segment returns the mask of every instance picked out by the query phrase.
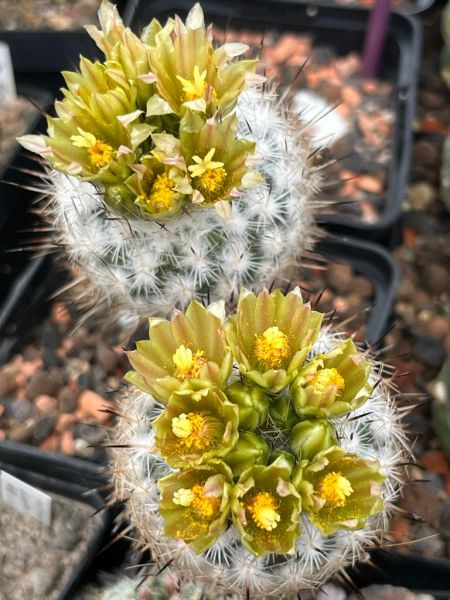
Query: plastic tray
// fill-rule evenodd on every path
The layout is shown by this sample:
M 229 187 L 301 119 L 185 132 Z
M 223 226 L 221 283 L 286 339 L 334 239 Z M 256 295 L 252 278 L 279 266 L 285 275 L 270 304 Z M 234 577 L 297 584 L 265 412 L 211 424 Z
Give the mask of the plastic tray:
M 395 87 L 396 120 L 391 143 L 392 159 L 389 169 L 385 205 L 379 219 L 374 224 L 344 216 L 330 216 L 323 219 L 330 228 L 367 238 L 380 239 L 398 219 L 409 173 L 412 138 L 412 128 L 415 109 L 416 86 L 421 50 L 421 25 L 418 19 L 393 12 L 382 62 L 381 77 L 393 83 Z M 280 31 L 290 31 L 312 35 L 315 44 L 332 46 L 340 56 L 353 51 L 361 51 L 367 26 L 368 11 L 364 9 L 329 6 L 312 6 L 294 1 L 264 0 L 258 1 L 257 11 L 254 3 L 237 0 L 220 1 L 216 0 L 204 0 L 202 4 L 208 21 L 218 25 L 257 30 L 262 32 L 268 28 Z M 136 6 L 127 7 L 123 15 L 137 33 L 154 17 L 164 20 L 175 13 L 185 16 L 192 4 L 191 0 L 137 0 Z
M 422 13 L 429 9 L 434 4 L 434 0 L 416 0 L 411 2 L 411 6 L 405 7 L 399 7 L 393 6 L 391 1 L 392 10 L 401 14 L 408 15 L 414 15 Z M 365 10 L 370 10 L 372 7 L 362 6 L 363 5 L 358 6 L 357 0 L 348 0 L 348 5 L 343 2 L 340 3 L 332 0 L 291 0 L 291 1 L 309 5 L 312 6 L 331 6 L 347 8 L 351 3 L 351 7 L 358 7 Z M 281 0 L 274 0 L 275 3 Z
M 78 459 L 61 455 L 52 455 L 28 446 L 5 441 L 0 443 L 0 469 L 5 471 L 45 491 L 53 492 L 89 505 L 96 511 L 104 507 L 104 500 L 99 493 L 91 491 L 105 483 L 103 468 Z M 106 537 L 110 527 L 110 513 L 105 509 L 101 514 L 99 524 L 89 544 L 86 552 L 76 567 L 59 595 L 59 600 L 68 600 L 92 564 Z
M 386 584 L 407 588 L 416 592 L 433 596 L 437 600 L 450 600 L 450 560 L 426 557 L 413 553 L 402 554 L 392 551 L 376 550 L 371 553 L 372 566 L 368 563 L 363 563 L 349 570 L 352 578 L 358 586 L 362 587 L 373 584 Z

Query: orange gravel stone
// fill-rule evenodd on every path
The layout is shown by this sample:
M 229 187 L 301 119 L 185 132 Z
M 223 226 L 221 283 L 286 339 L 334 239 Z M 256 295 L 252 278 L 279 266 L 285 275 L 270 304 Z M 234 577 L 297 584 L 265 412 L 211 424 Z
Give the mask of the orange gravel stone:
M 105 424 L 110 418 L 110 414 L 100 411 L 105 408 L 113 408 L 114 404 L 106 400 L 96 393 L 90 390 L 85 390 L 78 398 L 79 409 L 84 418 L 92 417 Z

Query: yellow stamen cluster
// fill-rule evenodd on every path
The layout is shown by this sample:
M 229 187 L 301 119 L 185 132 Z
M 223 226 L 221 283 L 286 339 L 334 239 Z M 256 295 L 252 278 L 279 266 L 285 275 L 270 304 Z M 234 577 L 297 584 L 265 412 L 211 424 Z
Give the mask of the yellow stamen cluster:
M 186 380 L 198 378 L 201 367 L 207 362 L 204 351 L 198 350 L 194 353 L 183 345 L 180 345 L 176 350 L 172 357 L 173 362 L 176 368 L 174 372 L 174 376 L 182 381 Z
M 243 505 L 250 513 L 257 527 L 270 531 L 276 528 L 281 518 L 280 514 L 277 511 L 279 504 L 272 494 L 266 491 L 261 491 L 252 496 L 251 499 Z
M 319 393 L 323 393 L 333 390 L 335 393 L 335 397 L 339 396 L 343 391 L 345 387 L 345 380 L 339 373 L 336 368 L 327 368 L 317 371 L 309 382 L 310 385 L 314 385 Z
M 157 176 L 153 183 L 150 194 L 142 194 L 137 197 L 136 203 L 147 208 L 151 211 L 163 209 L 170 209 L 173 203 L 173 199 L 177 192 L 173 189 L 175 185 L 166 172 Z
M 95 167 L 100 168 L 104 167 L 110 164 L 114 154 L 114 150 L 111 146 L 100 140 L 96 140 L 95 143 L 88 147 L 87 150 L 91 164 Z
M 353 493 L 353 489 L 349 480 L 342 476 L 340 472 L 329 472 L 321 481 L 317 490 L 317 495 L 328 503 L 334 508 L 341 507 L 346 504 L 346 498 Z
M 201 414 L 189 412 L 188 414 L 182 413 L 179 416 L 172 419 L 172 431 L 176 437 L 180 439 L 180 445 L 186 450 L 203 450 L 209 447 L 212 441 L 209 430 L 205 426 L 204 418 Z
M 200 73 L 199 67 L 196 65 L 193 72 L 193 80 L 188 80 L 178 75 L 177 74 L 177 79 L 181 82 L 184 95 L 184 101 L 190 101 L 198 99 L 203 98 L 207 85 L 206 79 L 207 71 L 205 70 Z
M 173 500 L 174 504 L 190 508 L 204 517 L 209 518 L 213 516 L 219 510 L 221 502 L 221 498 L 206 495 L 204 492 L 204 486 L 200 484 L 195 484 L 191 489 L 181 488 L 173 494 Z
M 267 367 L 273 368 L 277 368 L 281 367 L 283 363 L 291 354 L 291 347 L 287 337 L 276 325 L 265 330 L 262 335 L 258 336 L 256 339 L 254 352 L 257 359 Z
M 224 185 L 227 177 L 227 173 L 225 169 L 221 167 L 216 167 L 218 168 L 206 170 L 203 174 L 199 176 L 199 180 L 197 185 L 201 192 L 208 196 L 212 196 L 220 194 L 223 190 Z

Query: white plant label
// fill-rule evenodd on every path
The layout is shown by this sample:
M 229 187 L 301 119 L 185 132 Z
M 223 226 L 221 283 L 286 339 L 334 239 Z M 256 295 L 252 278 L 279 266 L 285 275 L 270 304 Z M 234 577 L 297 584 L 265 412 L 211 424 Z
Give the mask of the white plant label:
M 0 471 L 0 496 L 3 502 L 8 505 L 17 512 L 31 517 L 45 526 L 49 527 L 51 523 L 51 512 L 52 498 L 43 492 L 4 471 Z
M 13 68 L 9 46 L 5 42 L 0 42 L 0 103 L 5 102 L 16 100 L 16 89 Z

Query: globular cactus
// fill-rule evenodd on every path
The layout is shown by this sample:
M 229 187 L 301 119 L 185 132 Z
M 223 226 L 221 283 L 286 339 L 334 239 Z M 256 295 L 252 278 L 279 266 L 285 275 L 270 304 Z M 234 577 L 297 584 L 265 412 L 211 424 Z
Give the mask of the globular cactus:
M 75 600 L 200 600 L 201 596 L 201 591 L 194 586 L 186 586 L 184 590 L 179 590 L 177 582 L 173 577 L 162 575 L 156 577 L 152 576 L 144 577 L 129 577 L 122 575 L 118 575 L 116 580 L 104 585 L 90 585 L 82 589 L 77 595 Z M 208 600 L 208 596 L 204 595 L 202 600 Z
M 369 549 L 383 542 L 388 531 L 388 517 L 402 489 L 410 449 L 396 402 L 391 370 L 340 333 L 323 324 L 323 315 L 304 303 L 298 287 L 285 296 L 279 291 L 241 292 L 235 315 L 225 316 L 224 303 L 215 303 L 206 308 L 193 300 L 185 313 L 176 312 L 170 321 L 150 318 L 149 340 L 140 341 L 128 355 L 133 369 L 126 378 L 141 390 L 125 397 L 116 409 L 120 416 L 111 445 L 115 448 L 114 473 L 116 496 L 124 502 L 139 545 L 150 549 L 156 570 L 164 567 L 178 574 L 181 587 L 195 582 L 216 598 L 296 598 L 304 590 L 318 588 L 348 565 L 367 560 Z
M 57 118 L 48 118 L 48 136 L 26 136 L 20 139 L 23 146 L 43 156 L 51 166 L 44 179 L 47 199 L 41 206 L 43 215 L 55 231 L 47 245 L 59 250 L 72 264 L 80 298 L 98 314 L 167 314 L 175 307 L 184 308 L 193 299 L 233 298 L 243 286 L 288 282 L 301 257 L 311 249 L 318 234 L 314 218 L 321 204 L 314 199 L 322 180 L 298 114 L 282 103 L 275 89 L 255 72 L 257 61 L 237 59 L 247 48 L 244 44 L 230 43 L 215 47 L 211 28 L 205 28 L 202 9 L 196 4 L 184 23 L 176 16 L 163 27 L 154 19 L 139 38 L 124 27 L 114 7 L 104 0 L 99 13 L 102 31 L 92 27 L 87 29 L 105 55 L 105 62 L 93 62 L 81 58 L 79 73 L 65 72 L 64 100 L 56 103 Z

